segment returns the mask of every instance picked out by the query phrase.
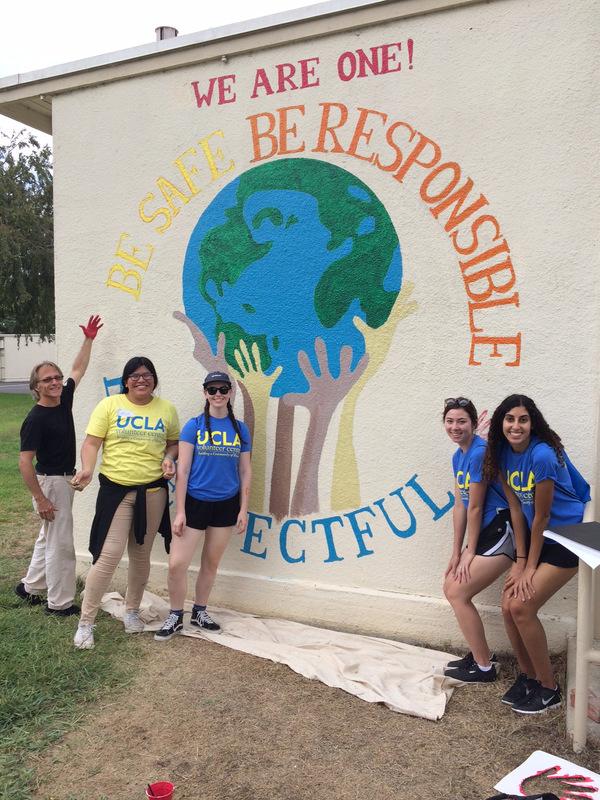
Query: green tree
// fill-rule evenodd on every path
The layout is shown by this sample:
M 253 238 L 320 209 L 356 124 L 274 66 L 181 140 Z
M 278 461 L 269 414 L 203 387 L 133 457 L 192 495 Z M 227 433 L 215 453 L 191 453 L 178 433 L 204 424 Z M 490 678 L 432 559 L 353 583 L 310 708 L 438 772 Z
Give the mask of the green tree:
M 52 175 L 51 150 L 49 146 L 41 146 L 35 136 L 22 131 L 11 136 L 0 134 L 0 331 L 21 334 L 37 333 L 46 338 L 54 335 L 55 325 L 54 296 Z

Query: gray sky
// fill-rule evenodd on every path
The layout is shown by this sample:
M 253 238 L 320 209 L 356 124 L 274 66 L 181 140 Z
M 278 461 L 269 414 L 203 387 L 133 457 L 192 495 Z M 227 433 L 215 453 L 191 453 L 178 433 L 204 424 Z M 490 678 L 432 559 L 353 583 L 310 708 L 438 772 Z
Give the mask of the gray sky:
M 176 27 L 181 35 L 230 24 L 234 22 L 316 4 L 315 0 L 173 0 L 167 3 L 162 0 L 103 0 L 93 2 L 87 0 L 7 0 L 2 7 L 2 24 L 0 28 L 0 78 L 148 43 L 155 40 L 154 29 L 162 24 Z M 8 132 L 23 127 L 0 115 L 0 131 Z

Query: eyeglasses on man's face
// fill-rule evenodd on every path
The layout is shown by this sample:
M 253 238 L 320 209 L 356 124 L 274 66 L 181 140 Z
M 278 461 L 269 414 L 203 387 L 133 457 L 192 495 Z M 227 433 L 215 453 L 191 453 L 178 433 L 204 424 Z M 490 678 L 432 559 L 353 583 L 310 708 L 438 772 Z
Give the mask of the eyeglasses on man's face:
M 44 378 L 37 380 L 37 383 L 41 383 L 47 385 L 53 382 L 63 382 L 63 375 L 59 374 L 53 374 L 55 375 L 48 376 Z

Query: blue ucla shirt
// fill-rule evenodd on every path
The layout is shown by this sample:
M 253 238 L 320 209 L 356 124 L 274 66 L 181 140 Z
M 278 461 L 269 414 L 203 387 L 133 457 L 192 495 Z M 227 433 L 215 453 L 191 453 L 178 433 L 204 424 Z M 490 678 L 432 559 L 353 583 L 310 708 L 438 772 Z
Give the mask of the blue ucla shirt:
M 242 436 L 241 442 L 229 417 L 221 418 L 210 417 L 210 422 L 212 442 L 209 442 L 209 436 L 206 428 L 204 414 L 190 420 L 185 424 L 181 433 L 180 440 L 195 445 L 188 481 L 187 493 L 196 499 L 207 501 L 216 501 L 228 499 L 235 496 L 240 490 L 239 465 L 240 453 L 251 451 L 250 433 L 245 423 L 238 421 Z
M 500 467 L 508 483 L 521 503 L 522 510 L 531 528 L 535 514 L 535 485 L 543 480 L 552 480 L 554 484 L 554 492 L 549 523 L 549 527 L 580 523 L 583 517 L 586 497 L 585 487 L 589 492 L 589 486 L 570 463 L 565 453 L 565 464 L 561 465 L 554 449 L 534 435 L 524 453 L 515 453 L 507 443 L 501 452 Z
M 453 455 L 452 463 L 455 479 L 465 508 L 468 508 L 469 500 L 469 492 L 471 483 L 479 483 L 483 482 L 482 470 L 484 457 L 487 445 L 481 437 L 475 435 L 469 448 L 465 453 L 459 447 Z M 499 510 L 508 508 L 508 504 L 501 486 L 497 481 L 488 484 L 482 516 L 482 529 L 491 523 Z

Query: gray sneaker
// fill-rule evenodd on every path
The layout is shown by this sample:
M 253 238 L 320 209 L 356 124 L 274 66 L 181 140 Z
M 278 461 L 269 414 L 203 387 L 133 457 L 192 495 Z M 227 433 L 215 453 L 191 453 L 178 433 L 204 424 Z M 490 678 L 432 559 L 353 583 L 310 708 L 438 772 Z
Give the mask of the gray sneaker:
M 126 612 L 124 618 L 124 627 L 125 633 L 142 633 L 145 629 L 145 624 L 141 619 L 139 613 L 139 609 L 133 609 Z

